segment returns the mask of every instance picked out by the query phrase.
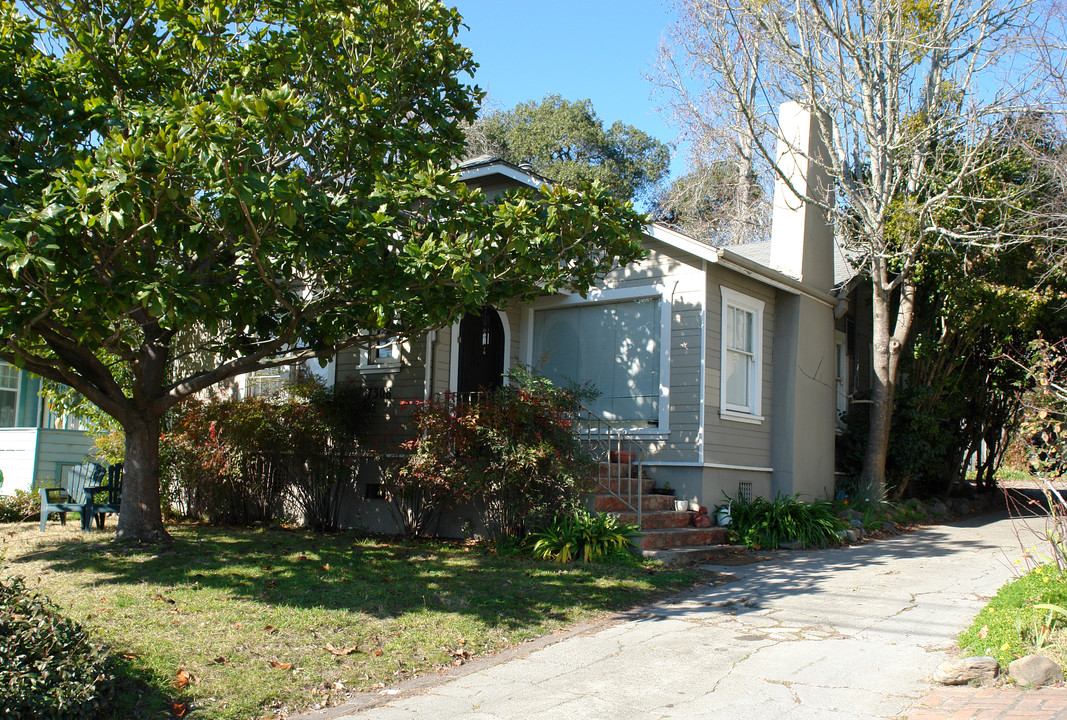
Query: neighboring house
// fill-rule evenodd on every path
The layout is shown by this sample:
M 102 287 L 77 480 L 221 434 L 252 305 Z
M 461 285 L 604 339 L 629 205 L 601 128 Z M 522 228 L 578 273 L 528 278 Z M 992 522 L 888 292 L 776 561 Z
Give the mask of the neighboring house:
M 451 325 L 410 340 L 343 352 L 336 360 L 336 381 L 354 380 L 364 385 L 379 408 L 384 447 L 406 434 L 402 402 L 502 385 L 509 369 L 523 363 L 555 381 L 591 381 L 602 393 L 589 409 L 639 441 L 645 453 L 644 472 L 662 485 L 669 482 L 679 496 L 712 507 L 728 496 L 799 494 L 806 499 L 828 499 L 834 491 L 834 453 L 838 419 L 856 385 L 857 339 L 853 321 L 857 309 L 838 296 L 851 277 L 822 211 L 799 202 L 780 182 L 776 188 L 772 237 L 769 244 L 716 248 L 657 224 L 645 228 L 646 258 L 612 271 L 585 295 L 557 294 L 528 303 L 486 308 Z M 460 178 L 490 194 L 520 186 L 539 187 L 544 178 L 496 158 L 480 157 L 459 166 Z M 813 123 L 798 107 L 785 106 L 782 125 L 793 128 L 792 146 L 808 153 L 820 153 Z M 822 178 L 807 175 L 804 162 L 785 152 L 786 172 L 796 185 L 817 193 Z M 383 513 L 362 508 L 357 523 L 380 530 Z M 360 478 L 364 498 L 375 497 L 372 474 Z
M 53 415 L 40 395 L 41 379 L 0 360 L 0 468 L 3 478 L 0 494 L 12 495 L 15 490 L 30 491 L 33 487 L 53 484 L 68 471 L 89 457 L 92 444 L 87 434 L 80 429 L 75 418 Z

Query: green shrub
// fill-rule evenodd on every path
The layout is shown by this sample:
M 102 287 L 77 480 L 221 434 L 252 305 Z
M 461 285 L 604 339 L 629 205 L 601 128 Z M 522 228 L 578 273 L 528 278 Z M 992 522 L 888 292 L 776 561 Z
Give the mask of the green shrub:
M 88 635 L 77 623 L 60 615 L 55 605 L 41 596 L 27 591 L 21 578 L 14 578 L 6 582 L 0 581 L 0 668 L 0 718 L 13 720 L 20 718 L 80 719 L 101 717 L 107 708 L 114 681 L 106 656 L 90 642 Z
M 509 374 L 510 384 L 464 403 L 450 400 L 415 403 L 413 422 L 420 437 L 404 445 L 412 454 L 406 465 L 389 480 L 389 490 L 394 499 L 415 496 L 438 511 L 454 504 L 471 503 L 480 514 L 482 523 L 489 537 L 523 537 L 530 527 L 550 522 L 553 517 L 577 510 L 579 493 L 590 485 L 594 464 L 581 449 L 573 419 L 584 391 L 580 388 L 556 388 L 545 378 L 520 370 Z
M 784 542 L 799 541 L 806 547 L 821 547 L 839 542 L 837 531 L 845 527 L 844 523 L 835 516 L 832 505 L 824 500 L 807 503 L 798 500 L 798 495 L 787 496 L 780 494 L 771 502 L 761 497 L 748 500 L 727 497 L 730 509 L 732 533 L 747 546 L 758 549 L 775 549 Z
M 21 490 L 15 490 L 13 495 L 0 496 L 0 522 L 21 522 L 39 518 L 40 512 L 40 502 L 39 495 Z
M 273 521 L 282 511 L 282 499 L 288 491 L 301 510 L 306 524 L 315 531 L 332 531 L 340 528 L 341 499 L 354 488 L 353 460 L 368 417 L 369 406 L 362 389 L 348 382 L 329 388 L 313 381 L 290 386 L 285 396 L 247 398 L 243 400 L 192 405 L 175 420 L 161 442 L 161 470 L 163 495 L 181 516 L 207 520 L 215 524 L 244 524 Z
M 534 556 L 563 563 L 580 558 L 586 562 L 598 562 L 612 557 L 622 550 L 628 550 L 632 538 L 639 533 L 637 528 L 620 520 L 617 516 L 606 513 L 590 514 L 582 509 L 573 515 L 561 517 L 546 527 L 531 534 Z

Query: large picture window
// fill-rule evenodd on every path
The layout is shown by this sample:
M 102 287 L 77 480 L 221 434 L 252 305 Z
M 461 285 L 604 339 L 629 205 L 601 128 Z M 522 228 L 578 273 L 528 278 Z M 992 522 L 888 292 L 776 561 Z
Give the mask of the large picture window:
M 762 350 L 762 317 L 764 306 L 763 302 L 726 288 L 722 288 L 723 309 L 722 314 L 722 342 L 721 411 L 724 416 L 742 419 L 760 419 Z
M 659 295 L 621 301 L 541 309 L 534 312 L 532 358 L 535 369 L 557 384 L 589 382 L 602 394 L 590 404 L 590 410 L 620 427 L 633 429 L 659 427 L 661 394 L 661 300 Z

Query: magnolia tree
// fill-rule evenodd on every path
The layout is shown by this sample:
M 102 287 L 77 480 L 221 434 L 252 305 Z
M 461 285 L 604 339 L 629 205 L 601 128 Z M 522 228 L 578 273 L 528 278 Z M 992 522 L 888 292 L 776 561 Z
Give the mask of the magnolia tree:
M 719 113 L 738 139 L 739 173 L 755 165 L 745 157 L 759 157 L 763 167 L 774 168 L 777 106 L 785 99 L 797 101 L 817 119 L 829 150 L 825 158 L 812 158 L 825 171 L 832 188 L 790 189 L 835 214 L 837 236 L 865 265 L 872 287 L 874 376 L 868 438 L 861 483 L 875 497 L 885 492 L 885 459 L 900 362 L 915 318 L 916 270 L 929 251 L 939 245 L 993 244 L 1006 241 L 1004 228 L 976 222 L 945 226 L 946 210 L 980 184 L 970 179 L 982 175 L 990 161 L 981 151 L 989 133 L 1006 112 L 1017 108 L 1018 89 L 1027 83 L 1018 75 L 1033 66 L 1020 60 L 1026 55 L 1020 39 L 1028 24 L 1029 0 L 949 0 L 932 4 L 912 0 L 842 0 L 838 2 L 682 0 L 677 4 L 681 21 L 665 48 L 661 84 L 673 93 L 675 107 L 691 132 L 700 133 L 709 113 Z M 1020 195 L 995 198 L 1006 206 L 1019 205 Z M 825 208 L 828 189 L 837 196 L 836 208 Z
M 78 391 L 119 423 L 126 433 L 124 495 L 118 538 L 165 538 L 158 483 L 160 422 L 165 413 L 184 399 L 236 374 L 334 353 L 362 333 L 371 340 L 436 327 L 482 304 L 589 284 L 600 272 L 640 254 L 640 216 L 596 186 L 575 191 L 560 187 L 492 203 L 457 182 L 448 167 L 461 150 L 460 123 L 473 121 L 480 92 L 457 79 L 474 68 L 470 53 L 455 42 L 460 15 L 431 0 L 331 2 L 214 2 L 206 0 L 45 0 L 0 4 L 0 292 L 0 358 Z

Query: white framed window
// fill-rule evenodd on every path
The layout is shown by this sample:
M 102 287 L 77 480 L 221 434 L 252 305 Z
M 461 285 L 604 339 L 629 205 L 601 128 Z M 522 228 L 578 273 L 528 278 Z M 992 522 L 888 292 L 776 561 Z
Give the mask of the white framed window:
M 275 367 L 262 369 L 251 372 L 244 379 L 242 397 L 263 397 L 279 393 L 292 378 L 292 367 L 283 365 Z
M 762 368 L 763 345 L 762 328 L 764 302 L 722 286 L 722 339 L 720 391 L 720 413 L 722 417 L 747 422 L 761 422 Z
M 0 427 L 7 428 L 16 426 L 21 373 L 17 368 L 0 360 Z
M 848 412 L 849 384 L 849 361 L 847 353 L 847 339 L 844 333 L 835 331 L 835 416 L 838 427 L 844 427 L 843 417 Z
M 528 336 L 526 362 L 556 384 L 589 383 L 600 392 L 599 397 L 588 403 L 589 410 L 620 428 L 631 432 L 668 433 L 669 387 L 670 304 L 661 285 L 592 291 L 585 299 L 576 295 L 539 301 L 527 317 Z
M 360 359 L 359 370 L 366 372 L 386 372 L 393 371 L 399 368 L 401 364 L 401 344 L 398 338 L 391 337 L 365 347 L 360 347 L 359 354 Z

